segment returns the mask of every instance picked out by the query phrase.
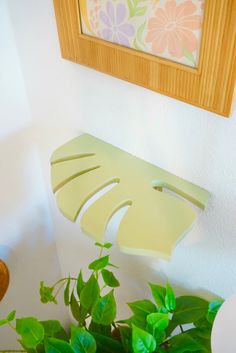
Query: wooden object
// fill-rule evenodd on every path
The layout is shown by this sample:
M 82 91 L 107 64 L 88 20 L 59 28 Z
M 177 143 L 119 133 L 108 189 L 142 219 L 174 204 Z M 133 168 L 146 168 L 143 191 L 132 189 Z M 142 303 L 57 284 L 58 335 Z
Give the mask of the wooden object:
M 89 36 L 83 34 L 81 28 L 79 3 L 83 8 L 85 0 L 54 0 L 55 11 L 60 42 L 62 57 L 89 67 L 169 96 L 211 111 L 224 116 L 229 116 L 232 110 L 236 71 L 236 47 L 235 43 L 236 21 L 236 0 L 226 0 L 222 1 L 210 0 L 205 0 L 205 14 L 199 67 L 193 68 L 164 59 L 160 58 Z
M 80 6 L 80 14 L 83 34 L 91 36 L 146 53 L 175 62 L 193 67 L 197 67 L 200 53 L 204 13 L 204 4 L 205 0 L 124 0 L 115 1 L 107 0 L 102 1 L 90 0 L 84 0 L 79 2 Z
M 0 301 L 2 300 L 8 288 L 9 284 L 9 271 L 7 266 L 1 259 L 0 261 Z
M 174 246 L 190 228 L 196 218 L 196 214 L 190 204 L 182 200 L 178 195 L 190 201 L 202 209 L 206 206 L 209 196 L 207 191 L 172 174 L 96 138 L 90 135 L 84 134 L 62 146 L 54 152 L 51 161 L 51 169 L 52 187 L 56 195 L 58 207 L 65 216 L 72 221 L 76 220 L 84 204 L 96 193 L 112 183 L 118 184 L 91 205 L 81 218 L 81 228 L 96 241 L 103 242 L 107 224 L 115 212 L 126 205 L 130 206 L 120 224 L 118 232 L 118 243 L 122 251 L 133 254 L 156 255 L 166 258 L 170 257 Z M 163 188 L 168 189 L 177 194 L 176 197 L 165 192 L 160 192 Z

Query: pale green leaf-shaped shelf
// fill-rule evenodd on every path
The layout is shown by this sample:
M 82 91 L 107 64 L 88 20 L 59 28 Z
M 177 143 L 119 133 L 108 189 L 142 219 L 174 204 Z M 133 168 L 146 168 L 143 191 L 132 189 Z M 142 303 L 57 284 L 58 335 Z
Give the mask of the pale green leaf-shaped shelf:
M 190 204 L 179 198 L 165 192 L 161 192 L 163 188 L 173 191 L 204 210 L 210 194 L 205 190 L 170 173 L 94 137 L 88 134 L 84 134 L 72 140 L 56 150 L 51 158 L 52 178 L 52 187 L 56 195 L 58 207 L 65 216 L 72 221 L 76 221 L 82 207 L 91 197 L 106 186 L 115 182 L 119 183 L 98 199 L 86 210 L 81 219 L 81 226 L 84 232 L 92 237 L 95 241 L 103 242 L 106 227 L 111 217 L 121 208 L 126 205 L 130 205 L 119 226 L 117 242 L 122 251 L 133 254 L 156 255 L 166 258 L 170 257 L 174 246 L 185 234 L 190 228 L 196 218 L 196 214 Z

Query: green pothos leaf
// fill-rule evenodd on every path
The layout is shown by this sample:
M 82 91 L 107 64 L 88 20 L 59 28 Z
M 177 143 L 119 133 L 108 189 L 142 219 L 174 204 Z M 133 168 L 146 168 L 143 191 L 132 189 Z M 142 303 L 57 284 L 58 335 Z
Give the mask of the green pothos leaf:
M 45 286 L 43 281 L 41 281 L 40 284 L 40 299 L 42 303 L 47 303 L 52 302 L 56 304 L 57 304 L 57 302 L 53 294 L 54 287 L 51 287 Z
M 133 325 L 132 328 L 132 345 L 134 353 L 151 353 L 155 351 L 156 347 L 156 342 L 154 337 L 149 333 Z
M 71 330 L 71 345 L 75 353 L 95 353 L 96 351 L 96 342 L 93 336 L 83 328 L 79 328 L 72 325 Z
M 155 329 L 159 329 L 161 331 L 166 329 L 169 323 L 169 316 L 168 314 L 156 313 L 152 313 L 147 316 L 147 322 L 155 331 Z
M 96 341 L 97 345 L 97 353 L 125 353 L 125 351 L 122 344 L 117 340 L 110 337 L 108 337 L 99 333 L 90 331 L 91 335 L 92 334 Z
M 21 336 L 23 345 L 28 348 L 36 348 L 37 345 L 43 340 L 44 336 L 44 328 L 42 324 L 35 318 L 31 317 L 26 317 L 28 318 L 24 318 L 18 319 L 16 321 L 16 329 L 17 333 Z
M 70 300 L 69 301 L 70 287 L 70 278 L 68 278 L 66 286 L 64 292 L 64 302 L 66 306 L 69 306 Z
M 78 303 L 75 297 L 74 292 L 71 293 L 70 302 L 70 307 L 72 314 L 76 321 L 77 320 L 79 323 L 80 319 L 80 308 Z
M 77 293 L 80 298 L 80 296 L 81 292 L 85 284 L 84 280 L 83 279 L 82 271 L 80 271 L 77 279 Z
M 98 299 L 100 294 L 100 290 L 98 282 L 94 275 L 92 274 L 89 279 L 85 284 L 81 292 L 80 297 L 80 302 L 83 307 L 88 310 L 90 310 L 93 305 L 95 304 Z
M 150 288 L 152 293 L 152 295 L 156 303 L 159 308 L 165 308 L 165 303 L 166 289 L 163 287 L 159 285 L 155 284 L 149 283 Z
M 142 318 L 146 319 L 147 315 L 152 313 L 156 311 L 156 306 L 149 300 L 140 300 L 134 302 L 128 303 L 128 305 L 132 311 L 136 316 L 140 316 Z
M 105 255 L 107 256 L 102 257 L 98 259 L 97 259 L 91 263 L 89 265 L 89 269 L 96 271 L 100 270 L 104 268 L 108 265 L 109 261 L 109 255 Z
M 128 353 L 132 351 L 132 329 L 129 327 L 123 326 L 119 326 L 119 328 L 121 339 L 122 344 L 126 353 Z
M 102 248 L 110 249 L 113 245 L 114 244 L 107 242 L 109 243 L 104 243 L 104 244 L 97 242 L 96 241 L 95 245 Z
M 17 310 L 14 310 L 12 311 L 8 314 L 6 319 L 7 319 L 8 322 L 10 322 L 14 320 L 15 319 L 16 311 Z
M 120 283 L 119 282 L 116 278 L 114 274 L 112 272 L 105 269 L 103 269 L 102 272 L 102 276 L 105 283 L 107 285 L 110 287 L 119 287 Z
M 1 326 L 5 325 L 14 320 L 16 313 L 16 311 L 14 310 L 10 312 L 7 316 L 7 317 L 1 320 L 0 321 L 0 326 Z
M 220 299 L 218 299 L 211 302 L 208 307 L 207 318 L 208 322 L 212 324 L 213 323 L 218 312 L 224 302 L 224 300 Z
M 66 341 L 68 341 L 68 337 L 66 332 L 62 326 L 61 325 L 59 321 L 55 320 L 49 320 L 47 321 L 40 321 L 40 324 L 44 327 L 45 337 L 48 337 L 62 339 Z M 37 349 L 38 351 L 38 346 Z
M 99 298 L 98 300 L 93 307 L 92 312 L 92 318 L 94 322 L 98 324 L 109 325 L 113 322 L 116 316 L 116 304 L 113 292 L 115 291 L 113 290 L 103 297 Z
M 74 353 L 74 351 L 69 343 L 55 338 L 49 338 L 45 340 L 45 345 L 46 353 Z
M 1 320 L 0 321 L 0 327 L 5 325 L 8 324 L 8 320 L 7 319 L 3 319 Z
M 174 292 L 172 288 L 169 283 L 167 283 L 166 288 L 165 305 L 168 310 L 168 311 L 173 312 L 175 310 L 176 306 L 176 301 Z
M 170 353 L 178 353 L 197 352 L 204 352 L 204 347 L 196 340 L 192 338 L 192 337 L 185 333 L 183 333 L 172 337 L 169 341 L 170 347 L 168 351 Z

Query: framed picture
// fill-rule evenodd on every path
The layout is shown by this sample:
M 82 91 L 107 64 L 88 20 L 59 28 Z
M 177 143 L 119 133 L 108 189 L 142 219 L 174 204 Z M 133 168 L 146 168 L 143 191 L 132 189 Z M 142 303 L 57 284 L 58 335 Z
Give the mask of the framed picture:
M 236 48 L 235 44 L 236 24 L 236 0 L 226 0 L 222 1 L 214 0 L 54 0 L 62 57 L 119 78 L 227 117 L 231 114 L 234 94 L 236 65 Z

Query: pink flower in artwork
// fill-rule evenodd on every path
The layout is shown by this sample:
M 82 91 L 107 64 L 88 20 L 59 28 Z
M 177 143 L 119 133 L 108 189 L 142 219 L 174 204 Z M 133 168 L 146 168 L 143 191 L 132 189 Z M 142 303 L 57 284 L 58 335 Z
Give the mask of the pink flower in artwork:
M 148 32 L 145 40 L 147 43 L 151 43 L 152 52 L 157 55 L 163 53 L 167 48 L 170 55 L 179 58 L 184 56 L 184 50 L 187 50 L 192 53 L 194 51 L 198 48 L 198 41 L 193 31 L 200 29 L 202 25 L 201 16 L 199 15 L 195 15 L 197 8 L 195 4 L 190 0 L 184 2 L 179 4 L 174 0 L 168 0 L 166 3 L 164 8 L 158 8 L 155 13 L 155 16 L 149 19 L 147 28 Z
M 101 11 L 100 15 L 100 19 L 103 23 L 104 27 L 102 31 L 102 37 L 106 40 L 128 47 L 130 46 L 129 37 L 133 38 L 135 31 L 133 25 L 124 21 L 127 16 L 127 7 L 122 3 L 118 3 L 115 7 L 111 1 L 108 1 L 106 5 L 106 11 Z

